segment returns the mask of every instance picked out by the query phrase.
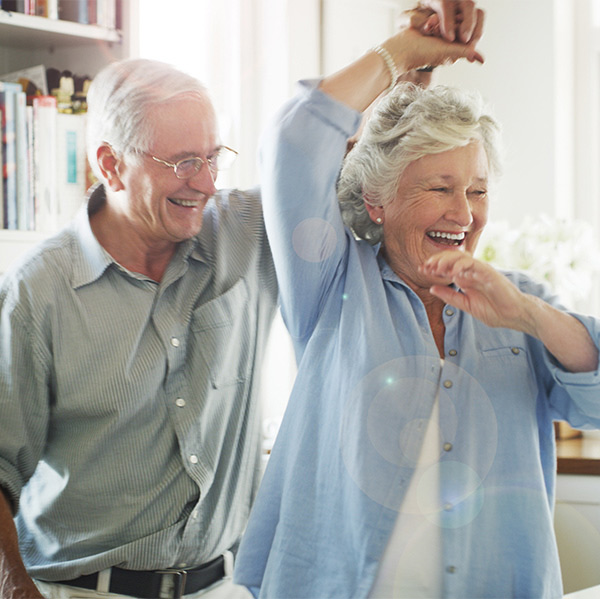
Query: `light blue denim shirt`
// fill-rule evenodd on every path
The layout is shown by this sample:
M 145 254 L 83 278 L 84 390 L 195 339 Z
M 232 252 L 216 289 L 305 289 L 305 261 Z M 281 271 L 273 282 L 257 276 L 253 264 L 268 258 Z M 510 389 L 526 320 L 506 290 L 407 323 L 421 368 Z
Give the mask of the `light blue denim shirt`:
M 561 417 L 576 426 L 600 426 L 600 373 L 569 374 L 559 367 L 536 339 L 512 330 L 489 327 L 449 305 L 444 310 L 446 358 L 441 362 L 422 302 L 377 253 L 378 248 L 356 240 L 342 225 L 334 187 L 348 138 L 356 131 L 360 116 L 306 83 L 298 96 L 285 107 L 262 143 L 262 187 L 266 223 L 279 279 L 283 316 L 292 336 L 299 363 L 298 377 L 239 553 L 235 579 L 263 598 L 367 598 L 415 467 L 434 402 L 439 394 L 440 424 L 440 492 L 443 596 L 461 599 L 492 597 L 553 598 L 562 596 L 560 568 L 552 524 L 556 466 L 553 420 Z M 524 291 L 554 302 L 539 285 L 514 272 L 505 274 Z M 597 345 L 600 338 L 599 321 L 579 316 Z
M 65 580 L 114 566 L 144 570 L 201 565 L 237 543 L 245 527 L 261 474 L 259 382 L 255 365 L 260 364 L 277 298 L 275 273 L 265 233 L 259 194 L 255 192 L 221 191 L 206 207 L 201 235 L 180 245 L 160 284 L 120 267 L 104 250 L 93 235 L 85 207 L 71 226 L 44 243 L 1 279 L 0 290 L 0 482 L 19 507 L 16 518 L 22 555 L 30 575 L 45 580 Z M 104 200 L 101 187 L 90 198 L 90 211 Z

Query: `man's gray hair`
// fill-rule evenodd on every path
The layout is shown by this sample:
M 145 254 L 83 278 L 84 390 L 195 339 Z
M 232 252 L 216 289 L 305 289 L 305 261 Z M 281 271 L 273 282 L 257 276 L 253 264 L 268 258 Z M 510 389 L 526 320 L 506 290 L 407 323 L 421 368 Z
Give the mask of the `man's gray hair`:
M 96 156 L 97 149 L 106 142 L 119 154 L 134 150 L 147 150 L 153 137 L 153 124 L 146 117 L 149 109 L 180 96 L 193 95 L 208 98 L 208 93 L 205 87 L 195 78 L 167 64 L 157 61 L 145 59 L 129 59 L 108 64 L 92 81 L 87 96 L 88 111 L 87 116 L 87 154 L 90 165 L 98 178 L 102 178 L 98 166 Z
M 338 195 L 343 220 L 352 230 L 356 236 L 374 244 L 382 240 L 382 227 L 371 220 L 364 205 L 365 200 L 374 205 L 384 205 L 396 198 L 400 178 L 408 165 L 421 157 L 463 147 L 475 141 L 482 142 L 489 163 L 491 179 L 499 177 L 501 170 L 500 127 L 486 111 L 481 95 L 446 86 L 437 86 L 428 90 L 411 84 L 400 84 L 382 99 L 374 109 L 358 141 L 345 159 L 338 184 Z

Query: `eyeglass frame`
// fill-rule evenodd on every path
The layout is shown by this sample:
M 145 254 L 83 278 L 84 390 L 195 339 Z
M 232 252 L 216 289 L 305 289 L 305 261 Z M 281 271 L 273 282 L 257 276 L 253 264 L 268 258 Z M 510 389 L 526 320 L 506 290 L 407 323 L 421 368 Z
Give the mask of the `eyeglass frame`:
M 201 171 L 203 165 L 206 164 L 212 174 L 215 175 L 221 170 L 225 170 L 213 165 L 210 158 L 203 158 L 198 156 L 194 156 L 182 159 L 174 163 L 161 159 L 146 151 L 140 150 L 134 150 L 146 155 L 156 162 L 172 168 L 175 175 L 179 180 L 186 180 L 191 178 Z M 199 166 L 188 176 L 181 176 L 177 174 L 177 167 L 182 163 L 187 162 L 188 161 L 195 161 Z M 238 152 L 230 147 L 222 145 L 217 148 L 216 154 L 224 149 L 233 153 L 233 161 L 238 156 Z

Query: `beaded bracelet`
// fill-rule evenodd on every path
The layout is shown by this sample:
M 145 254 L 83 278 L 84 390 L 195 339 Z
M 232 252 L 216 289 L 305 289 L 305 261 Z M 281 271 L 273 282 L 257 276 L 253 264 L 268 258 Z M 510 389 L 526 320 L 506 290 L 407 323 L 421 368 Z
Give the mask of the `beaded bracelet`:
M 394 87 L 400 76 L 398 69 L 388 50 L 384 46 L 378 45 L 374 47 L 373 46 L 372 51 L 378 54 L 384 61 L 389 71 L 391 77 L 391 81 L 390 85 L 386 91 L 390 91 Z

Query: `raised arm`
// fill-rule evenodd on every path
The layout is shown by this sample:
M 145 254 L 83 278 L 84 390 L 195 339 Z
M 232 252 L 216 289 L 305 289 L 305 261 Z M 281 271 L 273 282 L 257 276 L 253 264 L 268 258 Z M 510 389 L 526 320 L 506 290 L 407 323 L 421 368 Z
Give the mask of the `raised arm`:
M 308 82 L 297 96 L 287 104 L 263 136 L 260 155 L 262 192 L 266 225 L 278 276 L 283 317 L 293 338 L 298 341 L 297 351 L 310 336 L 321 312 L 326 293 L 343 269 L 339 268 L 340 262 L 347 257 L 348 237 L 345 233 L 337 201 L 336 182 L 344 156 L 348 139 L 357 131 L 361 113 L 402 74 L 421 66 L 447 64 L 464 57 L 472 61 L 483 61 L 472 42 L 468 44 L 451 43 L 422 30 L 434 13 L 426 10 L 410 11 L 407 21 L 397 34 L 385 41 L 379 51 L 370 51 L 347 67 L 321 81 L 317 90 Z
M 383 52 L 370 51 L 348 66 L 323 80 L 320 89 L 335 99 L 360 112 L 364 110 L 402 74 L 418 68 L 435 66 L 453 63 L 464 57 L 471 62 L 483 62 L 483 57 L 477 51 L 475 46 L 481 35 L 482 19 L 477 23 L 477 32 L 472 37 L 470 42 L 466 44 L 456 42 L 452 43 L 439 37 L 427 34 L 428 25 L 435 16 L 428 11 L 409 11 L 407 21 L 398 33 L 382 43 Z

